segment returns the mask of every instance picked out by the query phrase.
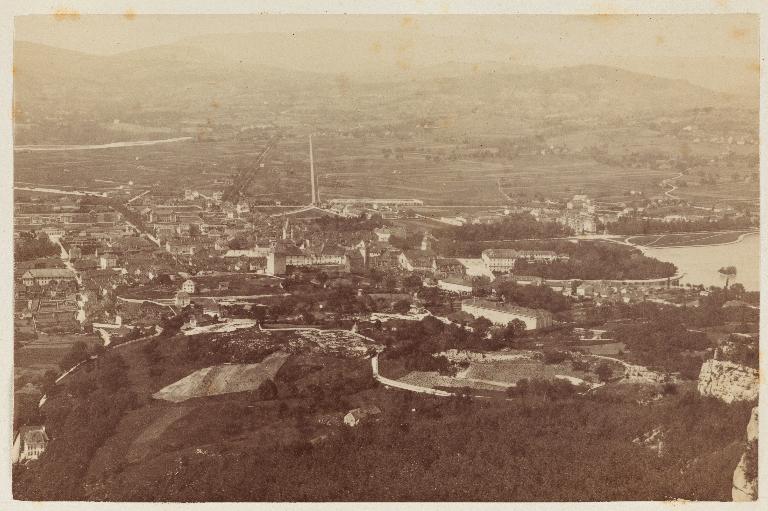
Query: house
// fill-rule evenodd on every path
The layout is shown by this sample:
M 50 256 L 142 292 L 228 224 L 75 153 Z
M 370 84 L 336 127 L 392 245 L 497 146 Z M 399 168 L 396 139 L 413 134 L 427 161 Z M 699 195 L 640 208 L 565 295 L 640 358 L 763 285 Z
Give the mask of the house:
M 44 286 L 51 282 L 76 282 L 76 276 L 72 270 L 55 268 L 48 268 L 44 269 L 31 269 L 26 271 L 22 276 L 22 283 L 27 287 L 35 285 L 40 286 Z
M 475 298 L 462 301 L 461 310 L 477 318 L 483 317 L 489 320 L 496 325 L 505 326 L 510 322 L 516 319 L 522 321 L 526 326 L 526 330 L 532 330 L 551 326 L 554 322 L 552 314 L 545 310 L 541 309 L 532 309 L 510 305 L 505 303 Z
M 104 253 L 99 258 L 99 265 L 101 269 L 109 269 L 117 267 L 117 256 L 113 253 Z
M 189 294 L 194 294 L 196 289 L 196 285 L 194 281 L 190 279 L 186 279 L 183 283 L 181 287 L 181 291 L 183 291 Z
M 374 230 L 374 232 L 377 237 L 378 241 L 383 242 L 389 242 L 392 236 L 399 238 L 405 238 L 407 234 L 405 228 L 401 227 L 382 227 Z
M 200 310 L 202 314 L 212 317 L 216 316 L 217 317 L 222 318 L 222 309 L 218 302 L 212 299 L 208 298 L 197 298 L 192 301 L 196 309 Z
M 403 252 L 402 252 L 398 258 L 399 264 L 401 268 L 410 271 L 433 272 L 433 262 L 434 258 L 431 252 L 418 250 L 408 250 Z
M 433 262 L 433 270 L 436 276 L 440 277 L 459 276 L 464 276 L 466 269 L 458 260 L 451 258 L 435 258 Z
M 25 461 L 37 460 L 45 450 L 49 442 L 49 438 L 45 431 L 45 426 L 22 426 L 14 442 L 12 450 L 12 457 L 14 463 Z
M 381 410 L 375 405 L 367 405 L 363 407 L 350 410 L 344 417 L 344 423 L 350 427 L 356 427 L 361 421 L 381 414 Z
M 175 305 L 180 308 L 183 308 L 190 304 L 190 298 L 189 294 L 183 291 L 178 291 L 175 296 Z
M 425 233 L 422 238 L 420 248 L 423 251 L 431 251 L 433 247 L 433 243 L 438 240 L 434 236 L 429 233 Z

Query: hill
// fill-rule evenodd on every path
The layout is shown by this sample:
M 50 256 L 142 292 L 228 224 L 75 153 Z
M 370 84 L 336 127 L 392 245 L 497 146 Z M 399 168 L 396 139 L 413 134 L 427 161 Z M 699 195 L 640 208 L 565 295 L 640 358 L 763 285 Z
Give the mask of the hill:
M 108 56 L 91 55 L 18 41 L 14 48 L 16 105 L 24 120 L 39 121 L 43 111 L 80 112 L 87 116 L 123 118 L 139 110 L 160 109 L 188 118 L 208 111 L 212 101 L 248 109 L 249 105 L 281 103 L 295 96 L 343 112 L 350 104 L 372 102 L 393 110 L 414 100 L 421 103 L 421 110 L 429 110 L 432 103 L 452 102 L 458 112 L 469 113 L 478 100 L 498 110 L 525 108 L 552 114 L 569 107 L 570 112 L 623 113 L 652 109 L 688 108 L 720 105 L 735 98 L 683 82 L 609 67 L 589 65 L 548 69 L 491 61 L 476 63 L 428 60 L 428 55 L 441 55 L 443 39 L 435 38 L 430 48 L 415 50 L 389 42 L 379 50 L 360 51 L 372 38 L 371 34 L 352 33 L 348 39 L 332 38 L 322 32 L 306 32 L 293 37 L 283 34 L 209 36 L 204 40 L 190 40 Z

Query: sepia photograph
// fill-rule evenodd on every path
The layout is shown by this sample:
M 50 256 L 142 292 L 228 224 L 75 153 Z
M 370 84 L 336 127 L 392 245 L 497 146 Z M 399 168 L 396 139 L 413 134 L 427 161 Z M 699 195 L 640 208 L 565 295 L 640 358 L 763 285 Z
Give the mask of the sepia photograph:
M 154 13 L 131 8 L 118 13 L 61 9 L 12 17 L 12 130 L 8 228 L 7 311 L 9 422 L 9 489 L 15 502 L 466 502 L 757 501 L 760 308 L 760 17 L 757 12 L 619 13 L 348 12 Z

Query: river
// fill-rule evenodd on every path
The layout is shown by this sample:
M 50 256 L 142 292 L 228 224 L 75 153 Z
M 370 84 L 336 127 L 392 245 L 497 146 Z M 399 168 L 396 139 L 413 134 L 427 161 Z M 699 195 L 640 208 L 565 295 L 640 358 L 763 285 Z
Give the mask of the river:
M 14 151 L 66 151 L 89 150 L 128 147 L 141 146 L 145 146 L 191 140 L 191 136 L 166 139 L 154 140 L 132 141 L 117 142 L 104 144 L 90 145 L 24 145 L 14 147 Z
M 685 273 L 685 277 L 681 280 L 681 284 L 689 283 L 693 285 L 717 286 L 722 287 L 726 280 L 718 271 L 721 267 L 735 266 L 737 270 L 737 276 L 730 282 L 739 282 L 749 291 L 759 291 L 760 277 L 760 238 L 757 233 L 744 236 L 740 241 L 719 245 L 658 248 L 651 247 L 643 248 L 644 254 L 662 261 L 670 262 L 676 265 L 679 273 Z

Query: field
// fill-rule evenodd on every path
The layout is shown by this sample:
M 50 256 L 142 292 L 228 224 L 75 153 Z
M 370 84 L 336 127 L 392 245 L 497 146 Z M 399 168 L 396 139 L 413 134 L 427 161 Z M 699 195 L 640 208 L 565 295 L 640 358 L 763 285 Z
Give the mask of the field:
M 153 394 L 153 398 L 179 403 L 192 398 L 256 390 L 267 380 L 273 379 L 289 355 L 283 352 L 275 352 L 265 358 L 262 362 L 255 364 L 227 364 L 203 368 Z
M 642 137 L 632 137 L 639 128 L 606 129 L 596 134 L 584 126 L 556 143 L 572 148 L 566 154 L 531 154 L 508 157 L 484 157 L 470 156 L 484 143 L 492 146 L 501 136 L 492 134 L 474 141 L 460 141 L 445 133 L 421 134 L 420 138 L 404 141 L 388 136 L 351 137 L 327 133 L 313 136 L 316 175 L 321 200 L 362 197 L 422 199 L 427 205 L 464 206 L 499 206 L 515 200 L 536 197 L 563 198 L 584 192 L 601 201 L 623 201 L 630 190 L 642 191 L 646 196 L 658 196 L 668 189 L 660 185 L 662 180 L 678 175 L 674 169 L 631 168 L 601 163 L 593 159 L 585 148 L 598 145 L 615 157 L 636 151 L 665 150 L 674 155 L 680 151 L 680 142 L 672 142 L 662 134 L 647 130 Z M 85 189 L 109 192 L 112 196 L 128 198 L 152 187 L 172 192 L 191 187 L 206 193 L 227 188 L 225 180 L 249 172 L 251 176 L 244 195 L 262 203 L 307 204 L 310 198 L 308 141 L 305 134 L 284 133 L 267 155 L 262 167 L 256 161 L 273 133 L 260 131 L 248 137 L 224 133 L 210 141 L 184 141 L 158 145 L 75 151 L 19 152 L 15 153 L 15 181 L 20 186 L 56 186 L 66 189 Z M 675 194 L 703 203 L 739 198 L 756 199 L 758 187 L 752 183 L 730 180 L 734 171 L 745 177 L 756 170 L 739 163 L 739 168 L 701 167 L 699 171 L 720 177 L 716 184 L 702 184 L 696 175 L 685 176 L 687 186 L 678 188 Z M 708 147 L 699 143 L 694 154 L 710 154 Z M 751 154 L 753 147 L 739 146 L 737 153 Z
M 633 236 L 626 239 L 627 242 L 637 245 L 648 247 L 675 247 L 705 245 L 714 245 L 730 243 L 737 241 L 746 231 L 713 232 L 695 233 L 673 234 Z
M 57 335 L 40 335 L 37 339 L 28 343 L 14 351 L 14 378 L 17 385 L 22 384 L 31 379 L 42 375 L 48 370 L 61 371 L 59 364 L 76 342 L 84 342 L 90 348 L 97 345 L 102 345 L 104 341 L 93 335 L 69 335 L 65 336 Z

